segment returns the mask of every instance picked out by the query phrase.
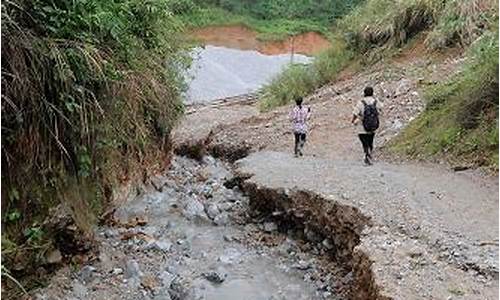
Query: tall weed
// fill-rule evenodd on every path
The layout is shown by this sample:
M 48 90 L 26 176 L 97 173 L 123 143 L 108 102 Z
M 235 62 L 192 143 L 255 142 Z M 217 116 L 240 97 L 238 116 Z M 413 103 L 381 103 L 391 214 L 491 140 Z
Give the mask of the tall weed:
M 309 65 L 291 65 L 271 81 L 267 86 L 263 88 L 263 95 L 260 100 L 260 109 L 264 111 L 293 102 L 296 97 L 305 97 L 319 87 L 334 80 L 343 68 L 344 68 L 351 62 L 354 57 L 353 53 L 347 49 L 341 40 L 336 40 L 333 44 L 331 48 L 316 56 L 314 62 Z
M 5 227 L 2 236 L 21 247 L 28 242 L 30 237 L 22 233 L 41 224 L 51 208 L 61 203 L 68 208 L 82 230 L 90 230 L 93 216 L 106 206 L 112 195 L 113 187 L 125 180 L 136 179 L 154 170 L 155 163 L 166 164 L 170 144 L 169 133 L 183 109 L 180 95 L 185 87 L 180 71 L 189 64 L 186 45 L 182 36 L 182 24 L 168 8 L 171 3 L 166 0 L 120 0 L 116 1 L 94 0 L 70 1 L 38 0 L 34 1 L 12 0 L 2 3 L 2 182 L 2 223 Z M 29 263 L 32 259 L 25 256 L 25 273 L 38 265 Z M 4 263 L 12 263 L 16 253 L 4 257 Z
M 498 36 L 494 33 L 487 33 L 474 43 L 468 53 L 469 60 L 463 71 L 450 80 L 428 89 L 425 94 L 428 103 L 425 111 L 403 131 L 401 135 L 391 142 L 390 149 L 412 156 L 445 155 L 454 160 L 463 161 L 476 165 L 485 165 L 498 169 Z

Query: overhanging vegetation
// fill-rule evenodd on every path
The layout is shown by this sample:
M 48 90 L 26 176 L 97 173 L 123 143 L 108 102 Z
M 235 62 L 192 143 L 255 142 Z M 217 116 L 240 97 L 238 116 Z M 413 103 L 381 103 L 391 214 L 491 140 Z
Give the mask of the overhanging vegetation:
M 15 0 L 2 2 L 2 218 L 3 230 L 2 234 L 3 266 L 12 271 L 18 270 L 16 276 L 31 272 L 43 259 L 42 250 L 50 246 L 50 233 L 45 232 L 41 225 L 50 208 L 60 204 L 68 209 L 81 229 L 88 229 L 97 214 L 112 196 L 114 187 L 124 181 L 142 177 L 147 172 L 153 171 L 156 164 L 166 164 L 170 144 L 169 133 L 183 109 L 180 96 L 184 84 L 179 71 L 189 63 L 181 33 L 182 25 L 168 9 L 169 1 L 158 0 L 145 2 L 133 0 L 113 1 L 97 0 L 75 1 L 54 1 L 50 0 L 30 1 Z

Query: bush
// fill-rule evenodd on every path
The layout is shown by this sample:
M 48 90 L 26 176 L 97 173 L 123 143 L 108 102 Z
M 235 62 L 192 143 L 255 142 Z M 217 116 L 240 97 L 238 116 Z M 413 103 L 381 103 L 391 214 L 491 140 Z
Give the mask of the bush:
M 260 109 L 264 111 L 293 102 L 296 97 L 300 96 L 304 97 L 312 92 L 317 88 L 329 82 L 333 81 L 343 68 L 347 66 L 353 59 L 353 53 L 347 50 L 341 41 L 333 42 L 333 46 L 329 49 L 315 57 L 314 62 L 310 65 L 305 66 L 301 65 L 297 66 L 293 65 L 289 67 L 270 82 L 263 90 L 264 94 L 260 101 Z
M 308 66 L 298 65 L 291 65 L 270 82 L 268 86 L 264 88 L 264 94 L 260 101 L 260 108 L 263 112 L 275 107 L 285 105 L 293 101 L 300 96 L 305 96 L 317 86 L 318 80 L 316 71 Z
M 308 19 L 330 24 L 336 19 L 346 14 L 354 7 L 364 0 L 315 0 L 311 1 L 295 0 L 258 0 L 254 1 L 228 0 L 221 0 L 219 1 L 198 1 L 199 6 L 216 6 L 236 14 L 251 16 L 258 19 L 263 20 L 290 19 Z
M 389 146 L 392 150 L 413 156 L 443 154 L 451 155 L 458 160 L 464 160 L 476 165 L 486 165 L 498 169 L 498 37 L 496 33 L 487 33 L 473 44 L 468 54 L 469 60 L 464 70 L 450 80 L 428 89 L 425 94 L 428 104 L 425 111 L 404 130 Z
M 340 31 L 344 33 L 349 44 L 355 51 L 363 53 L 371 49 L 382 46 L 394 46 L 399 47 L 403 45 L 414 36 L 423 31 L 430 29 L 431 31 L 426 42 L 431 49 L 460 45 L 464 46 L 469 44 L 488 29 L 498 15 L 496 2 L 492 0 L 474 0 L 468 1 L 454 0 L 367 0 L 366 4 L 359 6 L 351 13 L 338 22 Z
M 436 1 L 430 0 L 368 0 L 365 5 L 360 6 L 344 18 L 339 23 L 339 29 L 345 35 L 350 47 L 357 52 L 363 53 L 373 48 L 386 45 L 401 46 L 414 36 L 423 30 L 429 28 L 433 23 L 440 8 Z
M 427 45 L 432 49 L 440 49 L 457 45 L 465 46 L 470 44 L 478 37 L 488 30 L 493 30 L 492 25 L 497 27 L 498 22 L 494 20 L 498 17 L 497 2 L 492 0 L 472 0 L 468 1 L 448 0 L 443 7 L 435 26 L 429 35 L 426 41 Z
M 180 33 L 182 27 L 173 14 L 166 9 L 170 2 L 163 0 L 140 1 L 136 0 L 108 1 L 104 0 L 60 1 L 47 0 L 27 1 L 6 1 L 2 6 L 2 133 L 3 137 L 2 154 L 2 224 L 5 225 L 2 237 L 20 245 L 29 241 L 21 232 L 43 222 L 50 208 L 61 203 L 72 211 L 78 226 L 87 230 L 93 214 L 98 213 L 112 196 L 114 187 L 122 181 L 144 175 L 151 162 L 165 162 L 170 145 L 169 134 L 178 116 L 182 113 L 181 92 L 184 87 L 180 71 L 189 62 Z M 26 262 L 36 258 L 36 250 L 25 256 Z M 9 268 L 10 256 L 4 256 L 4 262 Z M 38 266 L 34 263 L 26 266 L 26 271 Z
M 185 14 L 191 13 L 197 9 L 198 7 L 194 1 L 192 0 L 171 0 L 167 2 L 167 5 L 169 10 L 176 15 Z

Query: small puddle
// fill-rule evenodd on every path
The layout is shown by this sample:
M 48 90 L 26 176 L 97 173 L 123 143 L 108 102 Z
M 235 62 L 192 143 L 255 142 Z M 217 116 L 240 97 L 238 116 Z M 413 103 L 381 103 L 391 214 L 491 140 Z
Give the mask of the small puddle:
M 315 55 L 325 50 L 331 46 L 330 42 L 323 36 L 316 32 L 309 32 L 290 37 L 282 41 L 261 41 L 257 39 L 257 34 L 252 30 L 244 26 L 237 25 L 231 26 L 213 26 L 197 29 L 192 32 L 191 35 L 204 44 L 209 45 L 225 47 L 243 50 L 254 50 L 262 54 L 271 55 L 287 54 L 292 52 L 309 56 Z

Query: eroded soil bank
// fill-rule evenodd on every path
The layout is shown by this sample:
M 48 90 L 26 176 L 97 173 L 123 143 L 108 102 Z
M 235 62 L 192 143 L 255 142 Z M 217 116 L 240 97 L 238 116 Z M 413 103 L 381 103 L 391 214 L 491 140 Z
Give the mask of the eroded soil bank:
M 316 32 L 309 32 L 290 37 L 283 41 L 262 41 L 257 39 L 257 34 L 252 30 L 244 26 L 237 25 L 231 26 L 213 26 L 197 29 L 192 32 L 192 36 L 205 44 L 225 47 L 243 50 L 255 50 L 263 54 L 270 55 L 286 54 L 291 52 L 307 55 L 314 55 L 330 47 L 330 42 L 323 36 Z

